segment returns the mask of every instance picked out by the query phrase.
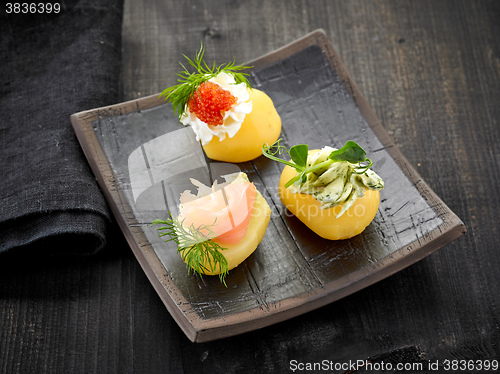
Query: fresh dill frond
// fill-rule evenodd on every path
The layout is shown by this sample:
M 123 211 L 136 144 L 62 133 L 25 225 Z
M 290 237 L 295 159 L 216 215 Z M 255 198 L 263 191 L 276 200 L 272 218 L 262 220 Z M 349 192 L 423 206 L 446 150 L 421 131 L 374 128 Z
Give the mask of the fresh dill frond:
M 190 72 L 186 66 L 181 63 L 180 64 L 183 69 L 178 75 L 178 80 L 179 84 L 167 88 L 161 93 L 159 97 L 165 97 L 165 101 L 171 102 L 173 110 L 180 119 L 185 112 L 187 105 L 200 85 L 205 82 L 223 72 L 232 75 L 235 80 L 235 84 L 245 83 L 250 89 L 251 85 L 247 78 L 248 74 L 240 71 L 250 68 L 250 66 L 240 65 L 236 65 L 235 61 L 217 66 L 214 61 L 212 66 L 207 65 L 203 58 L 205 50 L 202 43 L 200 49 L 196 54 L 194 60 L 184 55 L 183 55 L 191 67 L 195 68 L 195 72 Z
M 221 282 L 227 286 L 225 282 L 225 278 L 228 273 L 228 263 L 226 258 L 221 252 L 225 249 L 211 239 L 216 236 L 210 225 L 201 225 L 197 227 L 193 225 L 186 227 L 177 219 L 173 219 L 171 215 L 170 218 L 165 220 L 157 219 L 152 222 L 152 225 L 162 224 L 164 226 L 157 228 L 160 237 L 167 236 L 166 242 L 173 241 L 178 245 L 178 251 L 186 263 L 189 275 L 193 271 L 201 276 L 209 270 L 213 272 L 220 270 L 219 277 Z M 204 265 L 208 263 L 209 269 Z

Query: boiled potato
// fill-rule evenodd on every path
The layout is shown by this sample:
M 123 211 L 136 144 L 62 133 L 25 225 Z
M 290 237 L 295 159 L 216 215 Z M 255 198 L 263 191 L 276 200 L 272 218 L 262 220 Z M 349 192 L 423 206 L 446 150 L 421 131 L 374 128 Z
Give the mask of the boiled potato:
M 254 252 L 258 245 L 262 240 L 265 234 L 271 215 L 271 210 L 266 201 L 260 193 L 256 190 L 256 196 L 252 216 L 249 222 L 245 235 L 242 240 L 235 244 L 221 244 L 221 247 L 226 248 L 220 252 L 225 256 L 228 263 L 228 270 L 235 268 Z M 203 274 L 210 275 L 216 275 L 220 274 L 220 269 L 217 265 L 215 271 L 211 271 L 210 264 L 204 263 L 206 269 Z
M 271 99 L 268 95 L 261 91 L 256 89 L 249 89 L 250 99 L 252 102 L 252 111 L 246 115 L 239 131 L 231 138 L 227 137 L 222 141 L 217 137 L 213 137 L 211 141 L 207 145 L 203 145 L 203 148 L 208 157 L 214 160 L 235 163 L 249 161 L 259 157 L 262 153 L 261 148 L 264 143 L 273 144 L 278 138 L 281 131 L 281 119 L 277 112 Z
M 379 190 L 367 190 L 364 197 L 358 198 L 350 209 L 348 209 L 341 217 L 335 218 L 342 208 L 342 205 L 327 209 L 320 209 L 321 203 L 316 200 L 312 195 L 291 193 L 289 189 L 284 187 L 287 182 L 296 175 L 296 170 L 289 166 L 285 166 L 280 178 L 279 187 L 279 195 L 281 200 L 287 209 L 291 212 L 310 229 L 323 238 L 331 240 L 347 239 L 359 234 L 369 225 L 376 215 L 379 206 L 380 198 Z

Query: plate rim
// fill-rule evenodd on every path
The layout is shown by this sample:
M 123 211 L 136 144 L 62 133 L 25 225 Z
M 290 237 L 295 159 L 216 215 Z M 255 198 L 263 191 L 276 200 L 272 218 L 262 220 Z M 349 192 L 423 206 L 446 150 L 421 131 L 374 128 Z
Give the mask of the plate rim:
M 125 211 L 131 211 L 123 193 L 119 190 L 109 162 L 92 127 L 92 121 L 108 116 L 120 115 L 150 109 L 167 104 L 159 98 L 159 93 L 136 99 L 75 113 L 70 116 L 70 121 L 90 166 L 118 224 L 141 267 L 169 312 L 191 342 L 204 342 L 232 336 L 259 329 L 306 313 L 356 292 L 385 278 L 415 263 L 464 234 L 467 230 L 464 224 L 427 184 L 394 143 L 360 90 L 350 75 L 323 29 L 318 29 L 274 51 L 247 63 L 255 68 L 286 58 L 310 46 L 319 46 L 338 75 L 368 124 L 384 147 L 405 175 L 416 187 L 423 198 L 435 209 L 443 209 L 439 213 L 444 222 L 426 235 L 431 238 L 423 243 L 416 240 L 377 262 L 377 271 L 366 275 L 361 268 L 349 274 L 349 283 L 345 285 L 344 277 L 316 287 L 308 292 L 279 301 L 269 303 L 267 309 L 260 306 L 242 312 L 210 318 L 201 318 L 186 305 L 190 305 L 164 267 L 151 245 L 138 247 L 136 237 L 146 237 L 138 227 L 131 227 L 125 215 Z

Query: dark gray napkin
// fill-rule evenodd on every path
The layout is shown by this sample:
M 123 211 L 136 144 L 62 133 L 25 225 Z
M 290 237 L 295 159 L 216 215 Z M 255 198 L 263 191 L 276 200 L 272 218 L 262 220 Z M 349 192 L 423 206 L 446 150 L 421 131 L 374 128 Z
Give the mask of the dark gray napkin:
M 0 27 L 1 50 L 0 93 L 0 252 L 20 252 L 24 249 L 45 253 L 93 253 L 105 246 L 108 227 L 111 222 L 108 207 L 83 154 L 70 123 L 70 115 L 76 112 L 119 102 L 121 93 L 121 29 L 123 0 L 84 0 L 63 2 L 59 14 L 3 14 Z

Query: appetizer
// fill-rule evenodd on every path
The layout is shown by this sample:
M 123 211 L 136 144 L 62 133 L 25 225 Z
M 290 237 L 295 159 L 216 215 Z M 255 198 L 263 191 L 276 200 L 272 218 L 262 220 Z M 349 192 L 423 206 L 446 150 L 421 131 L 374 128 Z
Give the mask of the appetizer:
M 332 240 L 347 239 L 359 234 L 367 227 L 374 218 L 378 210 L 380 198 L 379 190 L 384 188 L 384 181 L 371 169 L 372 163 L 370 159 L 366 158 L 366 153 L 359 145 L 352 141 L 348 141 L 343 148 L 337 149 L 327 146 L 319 150 L 309 150 L 307 145 L 301 144 L 292 147 L 288 150 L 280 144 L 281 139 L 271 145 L 265 144 L 262 149 L 264 156 L 286 165 L 282 172 L 279 183 L 279 196 L 286 208 L 290 211 L 315 233 L 326 239 Z M 287 161 L 275 156 L 287 152 L 291 160 Z
M 158 229 L 161 236 L 168 236 L 167 241 L 175 241 L 178 245 L 178 251 L 188 267 L 188 272 L 193 271 L 201 275 L 218 275 L 223 282 L 228 272 L 240 264 L 253 253 L 263 238 L 270 220 L 271 210 L 265 199 L 249 180 L 246 174 L 241 172 L 224 176 L 225 182 L 221 184 L 215 182 L 211 188 L 196 180 L 190 180 L 198 189 L 196 196 L 188 190 L 183 192 L 180 197 L 179 215 L 175 220 L 171 217 L 166 220 L 155 220 L 152 224 L 164 224 Z
M 191 73 L 181 64 L 184 70 L 179 74 L 178 84 L 164 90 L 160 96 L 171 102 L 174 110 L 182 124 L 191 126 L 208 157 L 214 160 L 233 163 L 249 161 L 260 156 L 262 144 L 275 142 L 279 137 L 281 130 L 281 120 L 269 96 L 259 90 L 251 88 L 250 84 L 247 78 L 248 74 L 240 72 L 250 67 L 230 63 L 223 65 L 209 67 L 203 60 L 204 51 L 203 44 L 193 60 L 185 57 L 195 72 Z

